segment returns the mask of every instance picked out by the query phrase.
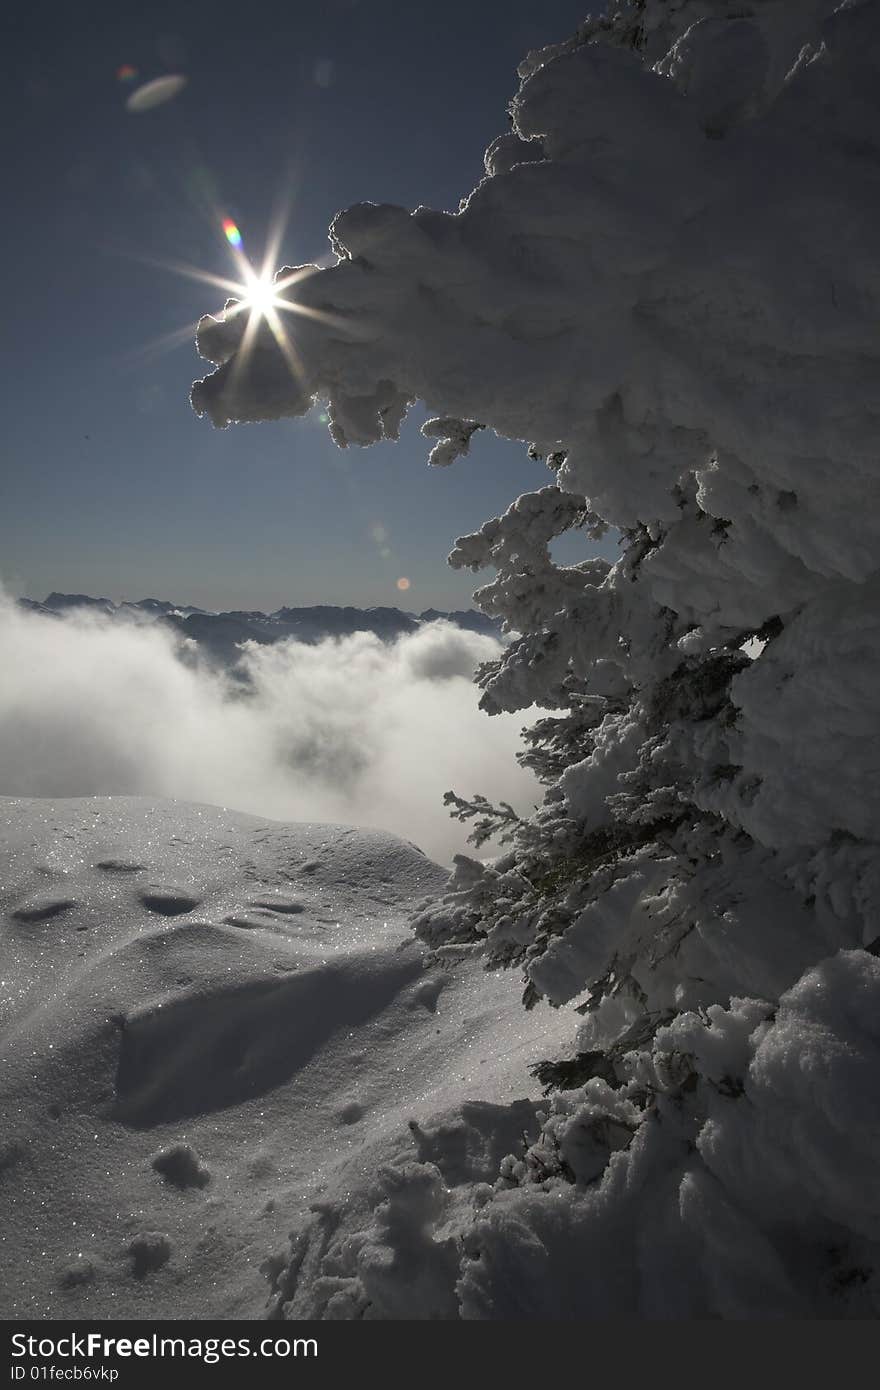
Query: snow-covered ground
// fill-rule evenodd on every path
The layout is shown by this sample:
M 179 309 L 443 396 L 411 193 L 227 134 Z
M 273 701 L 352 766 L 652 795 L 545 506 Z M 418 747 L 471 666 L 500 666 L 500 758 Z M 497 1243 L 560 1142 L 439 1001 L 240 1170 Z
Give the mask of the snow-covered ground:
M 2 979 L 0 1229 L 5 1269 L 0 1317 L 263 1318 L 285 1303 L 310 1313 L 357 1314 L 345 1285 L 357 1286 L 357 1297 L 392 1264 L 391 1293 L 371 1292 L 374 1314 L 401 1317 L 442 1305 L 430 1259 L 405 1260 L 421 1230 L 420 1203 L 436 1206 L 440 1163 L 451 1208 L 472 1201 L 475 1181 L 495 1178 L 502 1157 L 537 1130 L 529 1064 L 556 1051 L 572 1034 L 571 1012 L 517 1008 L 517 982 L 508 972 L 486 973 L 472 947 L 429 953 L 406 925 L 416 903 L 441 889 L 446 874 L 411 844 L 386 834 L 333 825 L 277 823 L 206 806 L 123 797 L 0 800 Z M 394 1253 L 374 1235 L 359 1247 L 359 1279 L 328 1279 L 328 1249 L 390 1207 L 401 1172 L 407 1174 L 407 1215 L 398 1218 Z M 442 1239 L 429 1247 L 443 1265 Z

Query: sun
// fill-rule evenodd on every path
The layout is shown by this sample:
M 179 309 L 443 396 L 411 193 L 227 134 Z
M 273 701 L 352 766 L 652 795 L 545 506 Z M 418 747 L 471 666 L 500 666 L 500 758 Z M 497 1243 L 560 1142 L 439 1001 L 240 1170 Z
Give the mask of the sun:
M 246 316 L 246 323 L 234 370 L 239 371 L 245 368 L 256 343 L 260 329 L 265 324 L 284 358 L 293 377 L 298 381 L 304 380 L 301 361 L 290 332 L 282 320 L 282 314 L 289 320 L 292 314 L 311 312 L 298 305 L 292 295 L 284 294 L 308 273 L 314 273 L 311 267 L 291 272 L 279 280 L 273 278 L 269 260 L 258 271 L 238 250 L 237 259 L 241 282 L 236 288 L 236 300 L 223 309 L 227 318 L 239 314 Z
M 264 271 L 259 274 L 249 267 L 245 272 L 241 303 L 242 309 L 262 318 L 270 316 L 271 312 L 291 308 L 291 304 L 280 297 L 272 276 Z
M 274 217 L 261 265 L 253 262 L 246 256 L 242 234 L 232 218 L 215 210 L 217 224 L 223 235 L 233 262 L 233 278 L 215 274 L 180 261 L 137 257 L 161 268 L 225 291 L 229 297 L 222 311 L 225 319 L 241 316 L 244 322 L 241 342 L 235 354 L 234 372 L 244 370 L 255 347 L 265 345 L 268 333 L 286 362 L 292 376 L 301 384 L 306 379 L 295 341 L 295 325 L 297 317 L 313 320 L 347 335 L 351 327 L 334 314 L 299 302 L 295 288 L 318 271 L 320 265 L 308 264 L 293 268 L 286 267 L 273 278 L 272 267 L 278 264 L 278 253 L 287 222 L 287 211 L 283 209 Z M 198 329 L 198 322 L 194 322 L 146 346 L 143 351 L 168 349 L 192 338 Z
M 261 278 L 254 278 L 250 284 L 246 286 L 242 302 L 247 309 L 262 316 L 273 306 L 275 297 L 272 283 Z

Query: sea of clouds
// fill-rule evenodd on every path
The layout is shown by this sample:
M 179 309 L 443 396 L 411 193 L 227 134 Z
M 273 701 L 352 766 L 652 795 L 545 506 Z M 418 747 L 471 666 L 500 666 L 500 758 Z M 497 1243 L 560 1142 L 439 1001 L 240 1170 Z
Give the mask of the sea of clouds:
M 197 649 L 156 624 L 111 619 L 82 611 L 56 618 L 25 610 L 0 594 L 0 795 L 53 797 L 101 794 L 132 794 L 180 798 L 286 820 L 331 821 L 388 829 L 410 840 L 441 863 L 465 848 L 467 829 L 451 819 L 441 800 L 446 789 L 505 800 L 526 813 L 541 799 L 537 782 L 515 762 L 524 715 L 489 717 L 479 710 L 472 675 L 477 665 L 500 652 L 498 641 L 439 621 L 387 645 L 368 632 L 309 646 L 292 640 L 272 646 L 245 645 L 238 677 L 202 661 Z

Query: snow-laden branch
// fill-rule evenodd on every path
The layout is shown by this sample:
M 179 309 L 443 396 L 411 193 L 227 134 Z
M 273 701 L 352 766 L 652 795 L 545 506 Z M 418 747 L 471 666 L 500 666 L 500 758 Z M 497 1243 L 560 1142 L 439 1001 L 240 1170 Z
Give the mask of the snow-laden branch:
M 317 396 L 328 401 L 331 431 L 342 446 L 395 437 L 409 401 L 420 398 L 448 422 L 481 422 L 502 434 L 568 452 L 558 480 L 613 525 L 676 526 L 675 486 L 694 477 L 702 510 L 731 523 L 722 565 L 708 541 L 695 550 L 693 536 L 669 543 L 656 580 L 664 588 L 691 566 L 696 619 L 732 606 L 734 623 L 762 621 L 768 588 L 778 608 L 791 608 L 815 592 L 815 574 L 860 581 L 876 566 L 880 510 L 862 505 L 874 479 L 874 423 L 880 408 L 877 335 L 880 174 L 864 119 L 874 80 L 864 18 L 850 10 L 811 30 L 815 51 L 797 58 L 804 10 L 823 6 L 777 6 L 777 27 L 739 20 L 727 47 L 713 20 L 690 29 L 684 57 L 646 69 L 636 53 L 601 43 L 585 43 L 533 67 L 513 105 L 515 138 L 526 137 L 521 164 L 509 148 L 503 170 L 485 178 L 458 214 L 362 204 L 338 215 L 330 232 L 340 263 L 310 275 L 285 292 L 306 312 L 283 314 L 301 371 L 296 375 L 264 322 L 249 353 L 241 351 L 248 315 L 201 320 L 198 349 L 220 368 L 193 388 L 193 405 L 219 424 L 303 414 Z M 767 101 L 767 68 L 778 48 L 793 68 L 763 116 L 720 139 L 707 139 L 703 106 L 689 91 L 703 88 L 725 52 L 744 111 Z
M 477 597 L 514 635 L 503 655 L 477 672 L 488 712 L 544 707 L 521 758 L 548 785 L 544 804 L 530 819 L 505 824 L 510 850 L 487 865 L 461 855 L 444 898 L 425 907 L 416 928 L 431 945 L 482 948 L 489 961 L 523 968 L 526 1003 L 580 1001 L 576 1054 L 539 1072 L 560 1090 L 520 1152 L 507 1157 L 452 1259 L 447 1225 L 438 1241 L 457 1272 L 456 1297 L 465 1316 L 592 1316 L 621 1311 L 668 1317 L 880 1312 L 880 1135 L 876 1098 L 880 1004 L 880 741 L 880 335 L 880 0 L 621 0 L 611 13 L 522 63 L 511 131 L 489 146 L 485 178 L 456 213 L 361 204 L 337 216 L 330 236 L 339 261 L 284 290 L 301 312 L 284 313 L 296 353 L 281 353 L 267 325 L 246 336 L 244 314 L 201 320 L 198 348 L 219 369 L 193 387 L 193 405 L 217 424 L 301 414 L 324 399 L 338 445 L 394 438 L 412 401 L 427 403 L 436 464 L 465 453 L 480 426 L 528 443 L 556 477 L 456 544 L 453 565 L 497 572 Z M 623 532 L 621 559 L 560 567 L 550 553 L 554 536 L 578 526 L 595 535 L 608 524 Z M 390 1194 L 363 1243 L 345 1246 L 350 1289 L 371 1287 L 367 1258 L 397 1208 Z M 445 1209 L 442 1184 L 423 1164 L 420 1181 L 439 1203 L 418 1229 L 425 1251 Z M 493 805 L 449 793 L 458 815 L 499 824 Z

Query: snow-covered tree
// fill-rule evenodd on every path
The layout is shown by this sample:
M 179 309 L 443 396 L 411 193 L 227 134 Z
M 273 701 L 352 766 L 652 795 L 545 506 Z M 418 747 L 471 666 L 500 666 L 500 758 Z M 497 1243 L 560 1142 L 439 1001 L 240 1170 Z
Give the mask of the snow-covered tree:
M 582 1023 L 570 1055 L 538 1066 L 550 1094 L 526 1143 L 453 1222 L 421 1167 L 411 1191 L 428 1190 L 443 1291 L 467 1317 L 861 1315 L 880 1311 L 880 739 L 880 336 L 880 2 L 864 0 L 625 0 L 566 41 L 525 58 L 509 131 L 486 151 L 486 177 L 454 213 L 366 204 L 339 214 L 330 231 L 337 264 L 296 278 L 279 271 L 279 293 L 295 303 L 296 372 L 269 328 L 233 311 L 200 323 L 199 349 L 218 369 L 193 387 L 193 405 L 217 424 L 303 414 L 321 398 L 340 447 L 394 437 L 416 398 L 434 410 L 432 463 L 451 464 L 481 426 L 526 443 L 554 477 L 454 547 L 452 565 L 496 571 L 476 600 L 505 623 L 513 640 L 478 677 L 487 713 L 544 707 L 521 758 L 546 782 L 544 805 L 527 821 L 479 799 L 452 798 L 458 815 L 508 835 L 506 852 L 488 864 L 460 856 L 444 900 L 426 906 L 416 930 L 436 947 L 481 943 L 489 962 L 522 968 L 526 1003 L 579 1001 Z M 622 532 L 621 559 L 561 566 L 550 557 L 553 538 L 575 527 L 595 536 L 611 525 Z M 384 1231 L 398 1188 L 375 1218 Z

